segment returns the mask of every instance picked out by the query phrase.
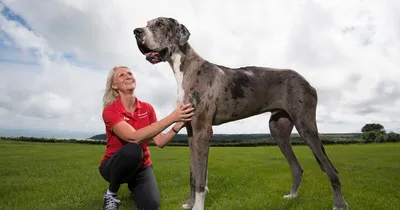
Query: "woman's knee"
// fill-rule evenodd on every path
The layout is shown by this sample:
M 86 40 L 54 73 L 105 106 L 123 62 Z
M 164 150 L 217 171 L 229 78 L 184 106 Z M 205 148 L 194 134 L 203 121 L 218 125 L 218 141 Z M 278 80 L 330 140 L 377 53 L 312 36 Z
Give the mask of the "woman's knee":
M 161 204 L 160 197 L 156 196 L 150 196 L 136 202 L 136 205 L 137 209 L 144 210 L 156 210 L 160 208 Z
M 123 153 L 124 158 L 127 158 L 133 160 L 140 160 L 140 162 L 143 158 L 143 150 L 141 146 L 137 143 L 129 143 L 125 145 L 124 144 Z

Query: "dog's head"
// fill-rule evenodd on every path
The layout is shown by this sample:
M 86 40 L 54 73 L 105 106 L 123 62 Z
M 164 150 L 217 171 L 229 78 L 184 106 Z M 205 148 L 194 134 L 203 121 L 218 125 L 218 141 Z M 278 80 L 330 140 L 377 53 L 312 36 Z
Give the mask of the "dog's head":
M 134 33 L 139 50 L 145 55 L 147 60 L 153 64 L 167 61 L 177 47 L 182 46 L 188 41 L 190 34 L 187 28 L 176 20 L 172 18 L 158 17 L 158 18 L 148 21 L 146 26 L 134 29 L 133 33 Z

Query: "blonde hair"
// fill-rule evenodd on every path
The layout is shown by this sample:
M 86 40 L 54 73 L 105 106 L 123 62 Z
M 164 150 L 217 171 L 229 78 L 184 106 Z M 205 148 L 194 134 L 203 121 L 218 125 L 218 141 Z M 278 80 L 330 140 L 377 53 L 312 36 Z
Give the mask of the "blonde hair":
M 117 99 L 119 95 L 118 91 L 112 88 L 112 86 L 114 78 L 114 73 L 116 69 L 123 68 L 130 69 L 126 66 L 114 66 L 110 71 L 107 77 L 105 91 L 103 97 L 103 108 L 104 108 L 110 104 L 112 104 Z

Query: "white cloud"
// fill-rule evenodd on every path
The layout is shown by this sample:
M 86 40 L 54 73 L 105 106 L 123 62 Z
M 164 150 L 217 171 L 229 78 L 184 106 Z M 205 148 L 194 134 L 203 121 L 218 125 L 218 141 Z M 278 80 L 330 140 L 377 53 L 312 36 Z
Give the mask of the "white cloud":
M 323 1 L 250 1 L 242 2 L 222 1 L 124 1 L 64 0 L 39 2 L 18 0 L 4 0 L 5 4 L 27 21 L 33 32 L 0 15 L 0 42 L 7 43 L 8 48 L 1 48 L 0 58 L 9 62 L 0 61 L 0 125 L 7 128 L 62 129 L 76 131 L 104 132 L 101 116 L 101 100 L 108 69 L 115 65 L 129 65 L 138 79 L 137 95 L 141 99 L 152 103 L 155 107 L 159 118 L 164 117 L 175 108 L 176 90 L 175 80 L 168 64 L 150 65 L 137 49 L 132 33 L 133 28 L 145 25 L 147 20 L 160 16 L 171 16 L 187 26 L 191 33 L 189 42 L 201 56 L 213 62 L 232 67 L 255 65 L 295 69 L 305 76 L 319 91 L 319 103 L 317 117 L 320 132 L 358 132 L 365 123 L 372 122 L 382 123 L 386 128 L 399 128 L 400 114 L 395 107 L 399 105 L 400 93 L 398 84 L 400 60 L 400 16 L 397 12 L 400 8 L 400 4 L 393 1 L 353 1 L 339 4 Z M 269 132 L 268 125 L 269 114 L 261 115 L 215 127 L 215 133 L 252 133 Z M 67 53 L 77 56 L 68 60 L 62 56 Z M 4 38 L 4 34 L 12 38 L 12 43 Z M 18 53 L 12 46 L 22 51 Z M 22 62 L 37 63 L 27 65 Z

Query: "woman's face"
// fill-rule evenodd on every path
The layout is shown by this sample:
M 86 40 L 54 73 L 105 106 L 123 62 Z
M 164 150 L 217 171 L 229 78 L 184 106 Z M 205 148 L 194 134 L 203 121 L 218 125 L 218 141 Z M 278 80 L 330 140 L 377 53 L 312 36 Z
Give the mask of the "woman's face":
M 128 90 L 132 91 L 133 90 L 135 89 L 136 85 L 136 81 L 132 73 L 129 69 L 122 67 L 115 69 L 114 74 L 114 78 L 112 86 L 112 88 L 116 89 L 121 92 L 125 92 Z

